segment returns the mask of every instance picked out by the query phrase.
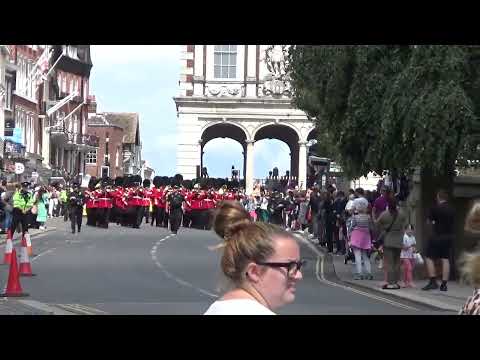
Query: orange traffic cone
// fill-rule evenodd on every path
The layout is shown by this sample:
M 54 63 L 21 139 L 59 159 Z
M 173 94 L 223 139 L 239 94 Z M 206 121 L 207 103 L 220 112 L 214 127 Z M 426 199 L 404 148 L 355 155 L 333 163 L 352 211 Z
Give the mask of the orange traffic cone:
M 10 266 L 8 281 L 5 293 L 1 294 L 0 293 L 0 297 L 21 297 L 28 296 L 28 294 L 23 292 L 21 286 L 19 277 L 18 268 L 15 249 L 13 249 L 12 254 L 12 260 Z
M 10 234 L 12 234 L 10 230 L 7 230 L 7 236 L 5 248 L 4 257 L 4 264 L 11 264 L 13 246 L 12 235 Z
M 22 236 L 22 243 L 21 252 L 20 265 L 19 270 L 20 276 L 36 276 L 32 272 L 31 266 L 28 253 L 27 246 L 26 238 Z
M 29 256 L 32 256 L 33 252 L 32 244 L 31 240 L 30 235 L 29 233 L 25 233 L 25 236 L 24 234 L 26 241 L 27 251 Z

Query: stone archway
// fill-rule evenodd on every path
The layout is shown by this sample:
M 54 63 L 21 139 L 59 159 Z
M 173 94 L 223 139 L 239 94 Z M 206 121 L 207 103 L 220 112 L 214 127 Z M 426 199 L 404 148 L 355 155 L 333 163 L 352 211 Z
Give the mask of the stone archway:
M 291 161 L 290 166 L 290 172 L 292 176 L 298 177 L 298 147 L 299 137 L 297 131 L 291 127 L 283 124 L 268 124 L 258 128 L 254 135 L 254 140 L 259 141 L 265 139 L 274 139 L 279 140 L 287 144 L 290 150 Z
M 243 149 L 243 178 L 247 177 L 246 176 L 246 147 L 248 136 L 245 129 L 237 124 L 230 123 L 224 122 L 217 122 L 208 124 L 203 128 L 200 141 L 200 170 L 204 167 L 203 157 L 204 153 L 204 148 L 207 143 L 212 140 L 218 138 L 227 138 L 231 139 L 240 143 Z

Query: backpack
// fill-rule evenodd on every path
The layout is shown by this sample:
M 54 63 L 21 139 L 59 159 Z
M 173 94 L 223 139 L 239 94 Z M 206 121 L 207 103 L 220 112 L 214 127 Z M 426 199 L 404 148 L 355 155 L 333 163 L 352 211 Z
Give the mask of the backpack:
M 182 195 L 176 194 L 172 196 L 170 203 L 171 208 L 176 209 L 181 208 L 183 201 Z

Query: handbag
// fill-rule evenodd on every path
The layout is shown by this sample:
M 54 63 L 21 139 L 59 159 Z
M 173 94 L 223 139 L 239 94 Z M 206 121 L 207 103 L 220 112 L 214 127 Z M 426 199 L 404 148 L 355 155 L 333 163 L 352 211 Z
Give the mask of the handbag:
M 414 253 L 414 261 L 416 265 L 422 265 L 424 264 L 424 260 L 420 253 L 416 252 L 418 253 Z
M 382 232 L 378 237 L 376 241 L 376 245 L 378 246 L 382 246 L 384 243 L 385 238 L 388 233 L 390 232 L 392 227 L 395 222 L 398 215 L 398 211 L 394 216 L 392 221 L 389 227 Z

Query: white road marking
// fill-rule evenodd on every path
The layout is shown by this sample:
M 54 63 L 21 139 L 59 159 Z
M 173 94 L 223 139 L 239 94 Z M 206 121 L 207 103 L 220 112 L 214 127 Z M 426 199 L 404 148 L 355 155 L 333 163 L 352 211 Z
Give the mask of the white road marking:
M 94 308 L 79 304 L 55 304 L 55 306 L 69 311 L 78 312 L 87 315 L 91 315 L 108 314 L 107 312 Z
M 324 260 L 325 256 L 316 249 L 311 247 L 309 243 L 302 236 L 301 240 L 309 246 L 316 253 L 317 257 L 316 265 L 315 270 L 315 274 L 318 281 L 330 286 L 339 288 L 361 295 L 380 301 L 384 302 L 397 307 L 404 309 L 415 311 L 419 311 L 419 309 L 409 306 L 400 303 L 389 299 L 371 294 L 351 287 L 326 280 L 324 273 Z
M 46 254 L 53 252 L 56 248 L 52 248 L 52 249 L 47 250 L 35 256 L 31 259 L 31 263 L 32 262 L 38 258 Z
M 213 298 L 218 298 L 219 296 L 201 288 L 197 287 L 190 283 L 178 277 L 171 273 L 158 261 L 156 249 L 159 245 L 176 234 L 171 234 L 166 236 L 158 241 L 157 242 L 152 249 L 151 253 L 152 259 L 156 265 L 160 268 L 166 277 L 173 280 L 179 284 L 183 286 L 189 287 L 203 294 Z

